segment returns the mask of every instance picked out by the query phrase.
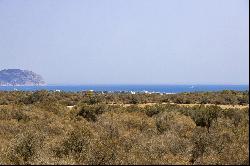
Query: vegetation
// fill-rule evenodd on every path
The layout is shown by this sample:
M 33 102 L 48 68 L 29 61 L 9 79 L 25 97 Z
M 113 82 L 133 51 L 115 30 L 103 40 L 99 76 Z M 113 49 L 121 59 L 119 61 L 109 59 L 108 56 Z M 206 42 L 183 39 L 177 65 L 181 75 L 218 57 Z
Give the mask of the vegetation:
M 0 164 L 106 164 L 189 164 L 222 164 L 249 164 L 249 108 L 241 109 L 236 108 L 222 109 L 217 104 L 248 105 L 248 91 L 244 92 L 230 91 L 198 93 L 187 93 L 166 95 L 154 94 L 147 94 L 109 93 L 105 94 L 97 93 L 75 93 L 40 91 L 32 92 L 16 92 L 0 92 Z M 202 105 L 190 107 L 185 107 L 173 103 L 197 103 Z M 158 103 L 142 107 L 138 105 L 142 103 Z M 205 103 L 216 104 L 210 106 L 204 106 Z M 122 104 L 131 104 L 125 108 Z M 71 109 L 65 107 L 76 105 Z
M 82 102 L 89 104 L 103 103 L 108 104 L 132 104 L 155 103 L 166 103 L 189 104 L 191 103 L 196 104 L 220 104 L 229 105 L 227 104 L 236 105 L 245 105 L 249 104 L 249 91 L 239 91 L 226 90 L 218 92 L 194 92 L 174 94 L 162 94 L 164 95 L 156 94 L 151 94 L 139 93 L 135 94 L 125 93 L 105 93 L 103 94 L 99 92 L 76 92 L 78 93 L 70 92 L 64 92 L 42 91 L 31 92 L 17 91 L 12 91 L 8 92 L 0 91 L 0 105 L 11 104 L 30 104 L 47 101 L 56 101 L 62 105 L 75 105 Z

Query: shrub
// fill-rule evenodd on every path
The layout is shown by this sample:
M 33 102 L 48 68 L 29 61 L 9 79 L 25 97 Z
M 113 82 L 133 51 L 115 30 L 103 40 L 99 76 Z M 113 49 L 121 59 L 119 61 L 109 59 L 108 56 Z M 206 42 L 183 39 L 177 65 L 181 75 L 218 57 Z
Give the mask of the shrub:
M 81 116 L 87 120 L 90 121 L 96 121 L 98 115 L 99 115 L 105 112 L 106 110 L 107 112 L 107 106 L 103 104 L 89 105 L 84 104 L 79 106 L 80 108 L 77 113 L 76 116 Z
M 153 107 L 147 106 L 145 109 L 145 114 L 150 117 L 151 117 L 160 113 L 160 111 L 157 107 Z
M 194 145 L 192 152 L 192 156 L 190 160 L 191 164 L 192 164 L 196 163 L 198 159 L 201 159 L 202 161 L 202 158 L 208 147 L 210 143 L 210 138 L 207 131 L 203 128 L 199 127 L 197 127 L 194 132 L 194 134 L 192 138 L 192 141 Z
M 203 100 L 208 103 L 232 103 L 239 102 L 241 98 L 248 99 L 248 92 L 237 92 L 233 91 L 217 92 L 195 93 L 186 93 L 169 95 L 147 94 L 139 94 L 133 95 L 126 93 L 112 93 L 102 94 L 94 92 L 88 95 L 83 95 L 82 92 L 74 93 L 40 91 L 42 92 L 0 92 L 0 100 L 10 104 L 8 105 L 0 105 L 0 164 L 51 164 L 55 165 L 78 164 L 105 164 L 112 165 L 119 164 L 123 165 L 174 164 L 211 164 L 215 165 L 222 164 L 249 164 L 249 109 L 222 109 L 216 106 L 203 106 L 185 107 L 174 104 L 160 104 L 163 99 L 170 102 L 174 101 L 179 98 L 184 102 L 198 103 Z M 133 96 L 138 99 L 138 103 L 151 102 L 155 102 L 159 104 L 145 106 L 140 104 L 124 105 L 119 105 L 131 102 Z M 92 97 L 98 99 L 103 103 L 90 102 L 86 102 Z M 67 109 L 67 104 L 72 104 L 77 104 L 72 110 Z M 114 102 L 119 103 L 118 105 L 111 104 Z M 22 101 L 25 99 L 29 101 Z
M 22 121 L 25 122 L 29 121 L 29 117 L 24 113 L 25 112 L 21 110 L 16 108 L 0 108 L 0 120 L 9 120 L 14 119 L 18 121 Z
M 156 120 L 156 125 L 159 132 L 159 133 L 170 132 L 176 132 L 182 137 L 188 137 L 192 136 L 192 133 L 194 129 L 196 126 L 193 120 L 189 117 L 181 114 L 177 112 L 164 112 L 160 114 L 159 114 Z
M 84 163 L 89 150 L 89 147 L 91 143 L 91 139 L 93 138 L 93 135 L 91 130 L 87 123 L 82 121 L 81 122 L 77 122 L 77 124 L 74 124 L 74 125 L 73 129 L 67 132 L 65 137 L 54 147 L 52 147 L 52 151 L 53 151 L 56 157 L 63 158 L 68 157 L 70 156 L 74 158 L 77 163 Z
M 221 110 L 221 108 L 217 106 L 210 106 L 204 107 L 206 106 L 201 106 L 199 107 L 193 107 L 195 108 L 190 110 L 184 111 L 180 111 L 184 114 L 189 116 L 193 119 L 197 126 L 204 127 L 206 127 L 209 133 L 209 129 L 212 124 L 219 116 L 219 114 Z
M 30 132 L 29 130 L 25 132 L 17 135 L 11 142 L 8 149 L 7 150 L 7 157 L 8 161 L 7 162 L 11 164 L 18 164 L 16 165 L 25 164 L 29 164 L 33 163 L 34 160 L 37 155 L 38 150 L 42 147 L 43 137 L 42 135 L 38 133 L 31 130 Z

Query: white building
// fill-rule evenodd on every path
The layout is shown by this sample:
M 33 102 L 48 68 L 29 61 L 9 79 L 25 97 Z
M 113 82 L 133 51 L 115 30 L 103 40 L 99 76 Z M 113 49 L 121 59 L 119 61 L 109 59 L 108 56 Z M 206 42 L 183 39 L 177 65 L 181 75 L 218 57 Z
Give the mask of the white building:
M 131 94 L 135 94 L 137 92 L 131 91 L 130 92 Z

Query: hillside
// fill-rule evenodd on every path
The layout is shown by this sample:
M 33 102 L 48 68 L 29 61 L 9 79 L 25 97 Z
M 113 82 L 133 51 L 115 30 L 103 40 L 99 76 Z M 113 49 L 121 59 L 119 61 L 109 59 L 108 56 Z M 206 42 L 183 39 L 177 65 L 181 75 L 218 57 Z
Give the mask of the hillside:
M 43 85 L 46 83 L 42 80 L 44 79 L 39 75 L 31 71 L 26 70 L 14 69 L 5 69 L 0 71 L 0 86 L 30 86 L 39 85 Z

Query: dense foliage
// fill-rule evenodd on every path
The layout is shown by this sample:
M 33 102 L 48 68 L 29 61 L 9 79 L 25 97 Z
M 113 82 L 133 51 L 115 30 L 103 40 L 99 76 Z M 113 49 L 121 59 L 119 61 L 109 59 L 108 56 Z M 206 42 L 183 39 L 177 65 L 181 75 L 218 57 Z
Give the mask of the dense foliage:
M 127 94 L 73 93 L 38 91 L 36 92 L 0 92 L 0 164 L 192 164 L 249 164 L 249 108 L 241 109 L 234 108 L 224 109 L 216 105 L 206 106 L 203 103 L 224 104 L 248 104 L 248 92 L 225 91 L 219 92 L 195 93 L 187 93 L 170 95 L 144 94 Z M 190 107 L 184 107 L 173 103 L 202 103 L 201 105 Z M 142 107 L 137 104 L 149 102 L 158 104 Z M 112 103 L 131 103 L 128 107 Z M 67 108 L 68 105 L 76 105 L 71 109 Z
M 192 103 L 201 104 L 222 104 L 241 105 L 245 105 L 249 104 L 249 91 L 237 91 L 225 90 L 218 92 L 199 92 L 171 94 L 151 94 L 139 93 L 135 94 L 125 93 L 105 93 L 103 94 L 99 92 L 76 92 L 78 93 L 70 92 L 64 92 L 42 91 L 30 92 L 14 91 L 6 92 L 0 91 L 0 105 L 11 104 L 30 104 L 45 101 L 45 100 L 58 102 L 62 105 L 75 105 L 81 101 L 89 104 L 104 103 L 113 103 L 128 104 L 151 103 L 167 103 L 188 104 Z

